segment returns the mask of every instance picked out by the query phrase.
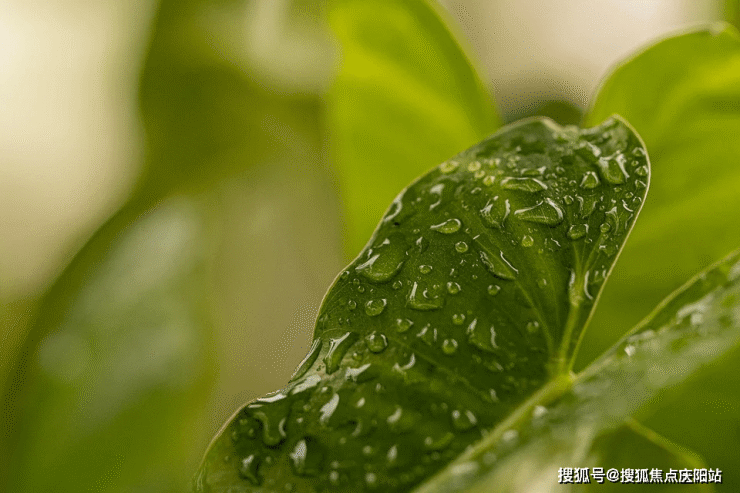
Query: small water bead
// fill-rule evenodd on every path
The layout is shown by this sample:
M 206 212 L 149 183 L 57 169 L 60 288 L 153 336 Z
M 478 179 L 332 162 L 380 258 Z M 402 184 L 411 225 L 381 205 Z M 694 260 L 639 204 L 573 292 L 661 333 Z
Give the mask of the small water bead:
M 473 412 L 469 410 L 460 411 L 456 409 L 452 411 L 451 415 L 453 427 L 459 431 L 466 431 L 471 429 L 477 425 L 477 419 Z
M 460 241 L 455 244 L 455 248 L 457 252 L 462 253 L 463 253 L 467 252 L 469 248 L 466 242 L 462 241 Z
M 349 310 L 355 310 L 357 306 L 357 303 L 353 300 L 349 300 L 347 304 Z
M 433 328 L 428 325 L 426 325 L 417 335 L 423 342 L 430 346 L 434 344 L 437 340 L 437 329 Z
M 414 324 L 414 322 L 408 319 L 404 319 L 398 318 L 400 319 L 396 319 L 396 324 L 395 322 L 397 332 L 402 333 L 404 333 L 408 331 Z
M 392 287 L 394 290 L 398 290 L 399 289 L 403 286 L 403 282 L 399 280 L 397 280 L 393 282 Z
M 461 290 L 461 288 L 459 284 L 451 281 L 446 284 L 448 293 L 449 293 L 453 295 L 458 294 Z
M 543 278 L 541 278 L 537 280 L 537 284 L 540 289 L 544 289 L 547 285 L 547 280 Z
M 452 355 L 456 353 L 458 346 L 458 342 L 454 339 L 445 339 L 442 344 L 442 351 L 447 355 Z
M 607 223 L 609 222 L 605 222 L 601 224 L 599 230 L 600 228 L 601 233 L 606 233 L 610 231 L 611 229 L 611 224 Z
M 388 345 L 387 339 L 385 335 L 377 332 L 373 332 L 366 336 L 366 343 L 370 351 L 374 353 L 379 353 L 385 350 Z
M 424 441 L 424 445 L 427 450 L 434 451 L 439 451 L 444 449 L 450 445 L 454 439 L 454 434 L 448 431 L 440 437 L 435 440 L 432 436 L 427 436 Z
M 521 240 L 520 244 L 524 247 L 530 247 L 534 245 L 534 240 L 531 236 L 527 235 L 524 235 Z
M 384 310 L 387 304 L 387 300 L 383 298 L 384 299 L 374 299 L 370 300 L 365 303 L 365 312 L 368 316 L 372 317 L 380 315 Z
M 643 189 L 647 187 L 647 184 L 644 182 L 640 180 L 636 180 L 635 182 L 635 186 L 639 191 L 639 189 Z
M 263 479 L 258 474 L 259 459 L 255 454 L 251 454 L 242 460 L 239 466 L 239 475 L 254 485 L 260 485 Z
M 572 196 L 570 195 L 565 195 L 563 198 L 565 204 L 568 205 L 572 205 L 574 202 L 574 200 Z
M 584 175 L 582 180 L 580 184 L 581 188 L 590 190 L 596 188 L 600 185 L 600 181 L 596 173 L 592 171 L 587 171 Z
M 431 226 L 430 228 L 441 233 L 446 234 L 450 234 L 458 232 L 462 226 L 462 222 L 457 218 L 453 218 L 445 221 L 439 224 Z
M 638 176 L 642 177 L 646 177 L 648 174 L 648 170 L 647 166 L 643 165 L 635 169 L 635 174 Z
M 493 284 L 492 284 L 488 286 L 487 290 L 488 294 L 492 296 L 496 296 L 501 290 L 501 287 L 497 285 Z
M 377 475 L 375 473 L 369 472 L 365 474 L 365 483 L 369 488 L 373 488 L 377 487 L 378 483 Z
M 329 473 L 328 478 L 331 485 L 336 486 L 338 485 L 340 481 L 339 482 L 340 475 L 339 477 L 339 472 L 335 470 L 333 470 Z
M 548 189 L 546 184 L 535 178 L 523 177 L 524 178 L 512 177 L 507 177 L 502 180 L 501 183 L 502 188 L 509 190 L 514 190 L 532 193 L 543 191 Z
M 419 288 L 418 283 L 414 282 L 407 301 L 407 305 L 414 310 L 425 311 L 435 310 L 441 308 L 444 304 L 444 298 L 440 296 L 434 296 L 427 290 L 423 290 Z
M 526 331 L 531 334 L 538 332 L 540 326 L 539 322 L 535 321 L 531 321 L 526 324 Z
M 432 266 L 428 265 L 420 265 L 418 269 L 423 274 L 428 274 L 433 270 Z
M 492 175 L 486 175 L 483 180 L 483 184 L 490 187 L 491 186 L 495 183 L 495 177 Z
M 466 316 L 465 318 L 465 314 L 460 313 L 458 314 L 453 314 L 452 319 L 453 324 L 456 325 L 461 325 L 465 322 Z
M 420 236 L 415 242 L 416 247 L 418 253 L 424 253 L 427 249 L 429 245 L 429 240 L 428 240 L 422 236 Z

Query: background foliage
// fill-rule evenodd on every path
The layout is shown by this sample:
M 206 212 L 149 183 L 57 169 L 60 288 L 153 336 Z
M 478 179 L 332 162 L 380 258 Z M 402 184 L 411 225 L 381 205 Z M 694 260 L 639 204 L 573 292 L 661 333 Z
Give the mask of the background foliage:
M 266 19 L 264 2 L 190 0 L 186 2 L 163 1 L 154 8 L 138 92 L 146 148 L 139 178 L 121 208 L 103 223 L 43 294 L 2 299 L 3 340 L 0 376 L 3 391 L 0 487 L 10 491 L 182 491 L 215 429 L 244 401 L 280 387 L 306 351 L 316 308 L 334 273 L 360 250 L 391 198 L 413 177 L 484 137 L 501 123 L 474 57 L 444 11 L 418 0 L 403 7 L 385 1 L 289 2 L 279 22 L 266 25 L 282 33 L 282 51 L 295 53 L 286 70 L 255 45 L 277 43 L 260 25 L 243 19 Z M 625 116 L 645 139 L 655 169 L 650 198 L 581 348 L 583 366 L 691 275 L 739 245 L 738 228 L 726 227 L 737 211 L 737 138 L 740 125 L 737 36 L 724 31 L 662 42 L 613 72 L 582 121 L 591 126 L 615 111 Z M 737 351 L 683 385 L 665 392 L 642 420 L 664 435 L 699 452 L 710 466 L 738 470 L 740 383 L 733 379 Z M 551 115 L 565 121 L 579 111 L 568 107 Z M 270 348 L 266 360 L 250 356 L 259 347 Z M 738 10 L 728 1 L 728 20 Z

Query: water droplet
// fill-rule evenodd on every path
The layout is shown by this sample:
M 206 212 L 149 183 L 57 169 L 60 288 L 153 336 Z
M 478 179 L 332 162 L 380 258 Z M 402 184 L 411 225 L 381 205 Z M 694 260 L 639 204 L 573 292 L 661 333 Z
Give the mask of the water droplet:
M 420 265 L 419 267 L 419 271 L 423 274 L 429 274 L 432 270 L 433 269 L 432 266 L 428 265 Z
M 534 240 L 531 236 L 527 235 L 524 235 L 521 240 L 521 246 L 526 247 L 532 247 L 534 244 Z
M 284 429 L 286 417 L 282 417 L 277 424 L 275 423 L 276 419 L 270 416 L 263 410 L 253 411 L 253 417 L 262 424 L 262 439 L 265 444 L 270 447 L 273 447 L 281 443 L 287 436 Z
M 397 332 L 402 333 L 406 332 L 412 327 L 414 323 L 411 320 L 407 319 L 402 319 L 398 318 L 400 319 L 396 319 L 396 328 Z
M 643 165 L 635 169 L 635 174 L 641 177 L 646 177 L 648 174 L 648 167 Z
M 492 275 L 504 280 L 515 280 L 517 276 L 518 270 L 513 267 L 505 258 L 502 251 L 499 256 L 491 255 L 485 250 L 480 250 L 480 257 L 483 263 Z
M 571 225 L 567 232 L 567 236 L 572 240 L 577 240 L 583 238 L 588 232 L 589 226 L 586 224 L 575 224 Z
M 296 385 L 291 391 L 291 395 L 297 394 L 311 388 L 315 387 L 321 382 L 321 378 L 318 374 L 314 374 L 309 376 L 304 380 Z
M 320 409 L 321 416 L 320 416 L 319 420 L 322 425 L 326 425 L 331 417 L 335 411 L 338 405 L 340 399 L 339 394 L 335 393 L 329 401 L 323 406 Z
M 396 461 L 398 457 L 398 452 L 397 445 L 392 445 L 394 446 L 390 447 L 387 453 L 386 458 L 388 463 L 393 465 Z
M 416 361 L 414 353 L 411 353 L 409 361 L 404 365 L 402 366 L 397 363 L 394 364 L 394 370 L 401 371 L 406 371 L 410 369 L 414 366 Z
M 600 185 L 600 181 L 597 175 L 592 171 L 587 171 L 584 175 L 580 185 L 582 188 L 592 190 Z
M 574 200 L 572 196 L 570 195 L 565 195 L 563 198 L 565 204 L 568 205 L 572 205 L 574 202 Z
M 461 229 L 462 223 L 459 219 L 453 218 L 445 221 L 439 224 L 431 226 L 430 229 L 437 231 L 444 234 L 450 234 L 455 233 Z
M 493 200 L 488 202 L 485 207 L 480 210 L 480 214 L 487 225 L 498 229 L 503 229 L 506 220 L 510 212 L 511 207 L 508 199 L 500 200 L 497 195 Z
M 448 431 L 440 437 L 435 440 L 432 436 L 427 436 L 424 441 L 424 445 L 427 450 L 437 451 L 442 450 L 450 445 L 454 439 L 454 434 Z
M 453 314 L 452 319 L 453 324 L 456 325 L 462 325 L 465 321 L 465 314 L 460 313 L 458 314 Z
M 450 294 L 454 295 L 459 293 L 461 289 L 460 285 L 457 283 L 451 281 L 447 283 L 447 290 Z
M 439 165 L 440 170 L 443 174 L 447 174 L 451 173 L 457 169 L 459 165 L 460 164 L 454 161 L 447 161 Z
M 457 252 L 462 253 L 463 253 L 467 252 L 469 248 L 466 242 L 462 241 L 460 241 L 455 244 L 455 248 Z
M 553 227 L 559 225 L 563 220 L 564 215 L 562 209 L 555 202 L 548 198 L 545 199 L 545 200 L 532 207 L 518 210 L 514 212 L 515 215 L 524 221 L 533 222 L 546 225 Z
M 392 287 L 394 290 L 398 290 L 399 289 L 403 286 L 403 282 L 399 280 L 397 280 L 393 282 Z
M 602 228 L 602 233 L 608 232 L 609 230 L 613 229 L 615 233 L 618 233 L 620 225 L 616 206 L 605 212 L 606 222 L 601 225 L 603 228 L 605 224 L 609 226 L 605 232 Z
M 333 470 L 329 473 L 328 478 L 331 485 L 336 486 L 339 484 L 339 478 L 340 480 L 339 472 L 335 470 Z
M 453 410 L 451 414 L 453 427 L 457 430 L 462 431 L 466 431 L 471 429 L 477 425 L 477 419 L 471 410 L 467 410 L 463 411 L 457 410 Z
M 357 305 L 357 303 L 353 300 L 349 300 L 347 304 L 349 310 L 353 310 L 356 309 Z
M 601 233 L 606 233 L 610 231 L 611 229 L 611 224 L 607 223 L 609 222 L 605 222 L 601 224 L 599 230 L 600 228 Z
M 537 419 L 543 416 L 547 413 L 547 408 L 541 405 L 536 405 L 533 410 L 532 415 L 534 419 Z
M 531 334 L 532 334 L 536 333 L 539 329 L 540 325 L 539 322 L 535 321 L 531 321 L 526 324 L 526 331 Z
M 377 475 L 375 473 L 369 472 L 365 474 L 365 483 L 369 488 L 373 488 L 377 487 L 378 483 Z
M 437 338 L 437 329 L 433 328 L 427 325 L 417 334 L 417 337 L 430 346 L 436 342 Z
M 533 193 L 542 191 L 548 188 L 546 184 L 535 178 L 525 177 L 522 178 L 510 177 L 502 179 L 501 184 L 502 188 L 509 190 L 515 190 Z
M 468 164 L 468 171 L 473 172 L 479 171 L 481 168 L 481 163 L 477 161 L 475 161 Z
M 312 367 L 319 355 L 322 345 L 322 340 L 318 338 L 314 340 L 308 353 L 301 362 L 298 366 L 290 380 L 292 382 L 299 379 L 306 374 L 308 370 Z
M 420 311 L 426 311 L 440 309 L 443 305 L 445 300 L 441 296 L 431 297 L 427 289 L 421 292 L 419 288 L 418 283 L 414 282 L 407 301 L 407 305 L 411 308 Z
M 487 333 L 484 331 L 477 329 L 477 319 L 474 319 L 469 325 L 466 330 L 468 342 L 478 348 L 487 352 L 494 352 L 494 349 L 498 347 L 495 342 L 496 333 L 493 326 L 490 327 L 490 331 Z
M 377 247 L 373 249 L 373 255 L 366 261 L 356 267 L 356 271 L 365 278 L 373 282 L 379 283 L 386 282 L 398 274 L 405 261 L 406 247 L 401 237 L 398 235 L 387 239 Z
M 541 278 L 537 280 L 537 284 L 540 289 L 544 289 L 547 285 L 547 280 L 543 278 Z
M 496 296 L 501 290 L 501 287 L 497 285 L 493 284 L 492 284 L 488 286 L 487 290 L 488 294 L 492 296 Z
M 454 339 L 445 339 L 442 344 L 442 351 L 447 355 L 453 355 L 457 351 L 458 345 L 457 341 Z
M 372 333 L 366 336 L 366 343 L 370 351 L 374 353 L 379 353 L 385 350 L 388 345 L 387 339 L 384 334 L 380 334 L 376 332 L 372 332 Z
M 239 466 L 239 475 L 243 478 L 248 480 L 254 485 L 260 485 L 262 481 L 258 473 L 259 460 L 256 455 L 252 454 L 242 460 Z
M 603 180 L 612 185 L 619 185 L 624 183 L 629 176 L 626 171 L 624 166 L 626 159 L 623 154 L 619 153 L 609 157 L 601 157 L 596 162 L 600 174 Z
M 297 442 L 291 453 L 289 455 L 293 471 L 296 475 L 303 476 L 316 476 L 321 470 L 323 459 L 323 454 L 319 451 L 319 446 L 312 438 L 305 438 Z
M 348 350 L 358 338 L 358 334 L 351 332 L 347 332 L 339 338 L 330 338 L 330 347 L 323 360 L 326 367 L 326 374 L 333 374 L 339 367 L 344 356 Z
M 417 248 L 418 253 L 424 253 L 428 247 L 429 245 L 429 240 L 428 240 L 422 236 L 420 236 L 415 242 L 415 244 Z
M 487 175 L 483 180 L 484 185 L 488 186 L 492 186 L 495 182 L 495 177 L 492 175 Z
M 383 298 L 384 299 L 376 299 L 370 300 L 365 303 L 365 312 L 368 316 L 372 317 L 380 315 L 384 310 L 387 304 L 387 300 Z
M 594 195 L 589 197 L 576 197 L 579 202 L 580 215 L 582 219 L 589 217 L 594 211 L 599 200 L 599 197 Z

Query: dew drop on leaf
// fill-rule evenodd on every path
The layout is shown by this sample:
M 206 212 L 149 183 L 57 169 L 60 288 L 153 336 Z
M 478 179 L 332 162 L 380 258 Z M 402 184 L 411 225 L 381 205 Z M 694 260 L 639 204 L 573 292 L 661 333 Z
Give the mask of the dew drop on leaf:
M 518 272 L 503 256 L 503 252 L 501 252 L 499 256 L 491 255 L 486 250 L 480 250 L 480 257 L 483 263 L 490 273 L 499 278 L 505 280 L 515 280 Z
M 258 473 L 259 460 L 255 454 L 251 454 L 242 460 L 239 466 L 239 474 L 242 478 L 246 479 L 251 483 L 256 486 L 261 484 L 261 479 Z
M 458 294 L 461 290 L 461 288 L 459 284 L 451 281 L 446 284 L 448 293 L 449 293 L 453 295 Z
M 402 333 L 406 332 L 412 327 L 414 323 L 410 320 L 408 319 L 404 319 L 398 318 L 400 319 L 397 319 L 395 324 L 397 332 Z
M 453 427 L 459 431 L 466 431 L 471 429 L 477 425 L 477 419 L 472 411 L 468 410 L 461 411 L 456 409 L 452 411 L 451 415 Z
M 501 184 L 502 188 L 509 190 L 514 190 L 532 193 L 539 192 L 548 189 L 547 185 L 541 181 L 535 178 L 523 177 L 524 178 L 510 177 L 502 179 Z
M 441 296 L 429 297 L 429 293 L 428 290 L 422 290 L 418 285 L 418 283 L 414 282 L 407 301 L 407 305 L 411 308 L 420 311 L 427 311 L 439 309 L 443 306 L 445 300 Z
M 568 238 L 575 241 L 580 239 L 584 237 L 588 232 L 589 226 L 586 224 L 575 224 L 571 225 L 567 231 Z
M 442 344 L 442 351 L 447 355 L 452 355 L 456 353 L 458 346 L 458 342 L 454 339 L 445 339 Z
M 387 304 L 387 300 L 383 298 L 384 299 L 376 299 L 368 300 L 365 304 L 365 312 L 368 316 L 373 317 L 380 315 L 384 310 Z
M 562 222 L 564 217 L 562 209 L 555 202 L 548 198 L 532 207 L 518 210 L 513 213 L 521 220 L 542 224 L 549 226 L 557 226 Z
M 581 188 L 590 190 L 595 188 L 600 185 L 600 181 L 597 175 L 592 171 L 587 171 L 584 175 L 582 180 L 580 184 Z
M 290 382 L 297 380 L 303 376 L 312 367 L 319 355 L 322 345 L 322 340 L 318 338 L 314 340 L 308 353 L 301 362 L 298 366 L 290 380 Z
M 372 332 L 372 333 L 366 336 L 366 343 L 370 351 L 374 353 L 379 353 L 385 350 L 388 345 L 387 339 L 385 335 L 376 332 Z
M 441 233 L 446 234 L 450 234 L 458 232 L 462 226 L 462 222 L 457 218 L 453 218 L 445 221 L 439 224 L 431 226 L 430 228 Z
M 463 253 L 467 252 L 469 247 L 468 247 L 467 243 L 463 241 L 460 241 L 455 244 L 455 248 L 457 252 L 462 253 Z
M 531 236 L 527 235 L 524 235 L 521 240 L 520 244 L 524 247 L 528 248 L 534 245 L 534 240 Z
M 347 332 L 339 338 L 330 338 L 330 347 L 323 360 L 326 367 L 326 374 L 333 374 L 339 367 L 342 360 L 351 345 L 355 342 L 358 336 L 355 332 Z
M 510 213 L 511 206 L 508 199 L 502 200 L 501 201 L 497 195 L 493 200 L 488 202 L 480 211 L 481 216 L 487 225 L 499 229 L 503 229 L 506 220 Z
M 492 284 L 488 286 L 487 290 L 488 294 L 492 296 L 496 296 L 501 290 L 501 287 L 497 285 L 493 284 Z

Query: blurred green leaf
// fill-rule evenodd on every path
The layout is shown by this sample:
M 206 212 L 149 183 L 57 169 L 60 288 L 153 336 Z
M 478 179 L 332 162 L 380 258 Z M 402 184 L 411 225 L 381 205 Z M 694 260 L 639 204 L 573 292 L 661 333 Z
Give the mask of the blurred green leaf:
M 705 365 L 729 353 L 740 345 L 740 250 L 697 276 L 667 299 L 629 334 L 582 372 L 572 377 L 572 386 L 540 407 L 533 407 L 516 422 L 509 423 L 506 429 L 491 433 L 424 485 L 414 491 L 418 493 L 463 491 L 473 493 L 495 491 L 499 492 L 562 491 L 562 486 L 556 482 L 559 467 L 580 467 L 584 464 L 594 464 L 604 456 L 597 439 L 605 437 L 607 442 L 629 417 L 651 403 L 661 390 L 680 384 Z M 732 487 L 738 484 L 732 471 L 721 471 L 722 481 Z M 656 442 L 654 433 L 640 427 L 642 433 Z M 685 465 L 689 454 L 675 464 Z M 638 468 L 647 466 L 636 462 L 629 467 Z
M 499 123 L 491 98 L 462 47 L 448 29 L 449 20 L 431 0 L 413 0 L 402 2 L 387 0 L 330 0 L 329 5 L 329 20 L 340 47 L 339 72 L 328 94 L 328 117 L 331 134 L 331 156 L 337 171 L 345 215 L 346 251 L 350 259 L 358 253 L 397 191 L 418 175 L 481 139 L 494 130 Z
M 686 279 L 740 245 L 740 224 L 737 220 L 740 207 L 740 103 L 740 38 L 735 28 L 719 24 L 711 28 L 673 37 L 657 43 L 618 67 L 603 83 L 585 120 L 587 126 L 615 113 L 626 118 L 644 138 L 653 167 L 653 185 L 640 222 L 635 229 L 594 318 L 596 330 L 589 332 L 580 361 L 589 361 L 642 317 L 658 302 Z
M 21 356 L 4 391 L 2 418 L 7 430 L 0 448 L 0 489 L 17 492 L 59 491 L 154 492 L 184 492 L 211 432 L 210 400 L 215 371 L 214 297 L 219 294 L 214 286 L 224 235 L 220 228 L 233 222 L 226 210 L 227 195 L 243 189 L 256 165 L 289 161 L 293 167 L 316 167 L 321 154 L 320 102 L 316 94 L 278 94 L 267 82 L 253 77 L 242 55 L 243 21 L 249 1 L 165 1 L 159 7 L 141 81 L 140 100 L 147 141 L 144 173 L 128 204 L 97 231 L 43 298 L 31 325 Z
M 397 197 L 361 255 L 340 275 L 327 294 L 318 315 L 313 346 L 286 389 L 246 405 L 224 427 L 207 454 L 197 480 L 197 491 L 344 491 L 377 488 L 382 491 L 408 491 L 481 439 L 530 409 L 531 404 L 565 388 L 575 347 L 605 280 L 641 206 L 650 174 L 642 142 L 623 121 L 611 119 L 593 129 L 562 128 L 548 119 L 533 119 L 510 125 L 416 180 Z M 625 182 L 625 155 L 639 164 L 628 169 L 642 178 Z

